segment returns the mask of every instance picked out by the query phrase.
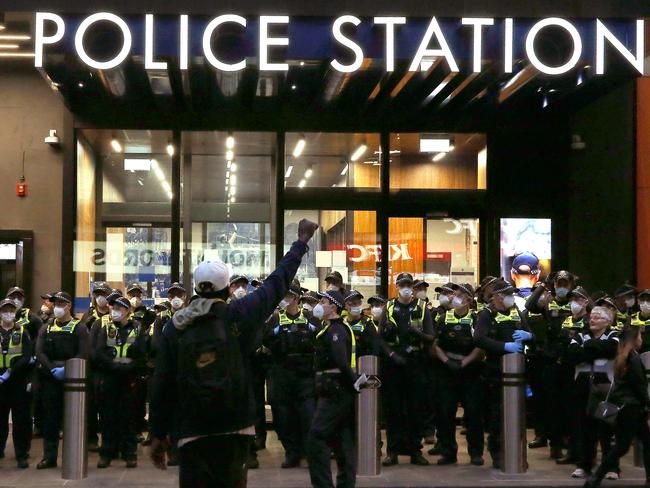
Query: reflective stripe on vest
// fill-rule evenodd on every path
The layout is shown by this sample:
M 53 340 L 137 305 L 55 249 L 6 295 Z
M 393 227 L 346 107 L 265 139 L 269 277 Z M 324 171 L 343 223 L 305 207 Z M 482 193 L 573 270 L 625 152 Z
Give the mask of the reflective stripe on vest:
M 474 321 L 471 310 L 467 312 L 465 316 L 458 318 L 455 314 L 453 310 L 448 310 L 445 315 L 445 323 L 450 325 L 454 324 L 465 325 L 469 325 L 473 336 L 474 329 L 473 324 L 474 326 Z
M 76 319 L 71 320 L 65 325 L 61 327 L 58 323 L 58 319 L 55 319 L 52 323 L 48 325 L 47 330 L 46 329 L 47 334 L 54 333 L 70 333 L 70 334 L 74 333 L 75 329 L 77 325 L 80 321 Z
M 286 314 L 286 310 L 279 313 L 279 326 L 284 327 L 289 326 L 294 324 L 297 325 L 307 325 L 308 321 L 304 314 L 301 308 L 298 318 L 292 319 Z
M 10 335 L 10 339 L 9 342 L 7 351 L 2 350 L 3 362 L 2 367 L 7 368 L 11 367 L 11 363 L 13 359 L 18 358 L 22 356 L 22 338 L 24 330 L 24 326 L 19 326 L 18 330 L 15 326 Z
M 633 315 L 631 321 L 631 325 L 642 327 L 649 326 L 650 324 L 650 316 L 649 318 L 645 320 L 641 319 L 640 314 L 640 312 L 637 312 L 637 313 Z
M 138 333 L 137 327 L 134 327 L 130 332 L 124 344 L 118 344 L 119 329 L 112 321 L 106 329 L 107 338 L 106 345 L 115 350 L 114 359 L 118 359 L 127 358 L 127 352 L 131 345 L 135 343 Z
M 584 328 L 585 324 L 584 323 L 584 317 L 580 319 L 576 322 L 571 314 L 567 317 L 566 317 L 562 324 L 562 328 L 580 328 L 580 329 Z
M 548 310 L 551 311 L 557 310 L 558 311 L 563 311 L 570 312 L 570 301 L 563 305 L 560 305 L 554 300 L 548 304 Z
M 353 331 L 349 325 L 345 323 L 350 333 L 351 337 L 351 352 L 350 365 L 353 370 L 356 370 L 356 339 Z M 330 326 L 329 321 L 325 326 L 316 336 L 316 340 L 320 340 L 322 336 L 326 333 Z
M 416 310 L 419 306 L 422 311 L 420 318 L 412 321 L 410 306 L 409 307 L 409 325 L 413 325 L 421 330 L 423 326 L 423 321 L 425 316 L 426 310 L 426 304 L 422 300 L 418 299 L 416 305 L 416 307 L 412 310 Z M 387 315 L 388 319 L 393 325 L 398 326 L 393 316 L 395 305 L 395 300 L 390 300 L 387 306 Z
M 510 321 L 520 322 L 521 318 L 517 309 L 513 307 L 510 311 L 509 315 L 506 315 L 501 312 L 499 312 L 495 315 L 494 320 L 498 323 Z

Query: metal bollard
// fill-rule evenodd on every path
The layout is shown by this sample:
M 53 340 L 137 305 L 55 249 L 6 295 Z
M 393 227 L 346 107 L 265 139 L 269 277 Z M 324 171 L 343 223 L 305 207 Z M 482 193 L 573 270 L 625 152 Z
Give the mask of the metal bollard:
M 87 391 L 88 387 L 87 372 L 87 360 L 74 358 L 65 362 L 64 395 L 64 423 L 63 427 L 62 478 L 68 480 L 79 480 L 87 477 L 87 456 L 86 433 Z
M 361 356 L 358 362 L 358 373 L 367 375 L 369 379 L 368 386 L 362 389 L 357 399 L 357 456 L 358 460 L 357 475 L 362 476 L 378 476 L 380 472 L 380 457 L 379 448 L 380 434 L 378 426 L 378 389 L 381 384 L 378 378 L 379 360 L 377 356 Z
M 526 458 L 525 395 L 525 359 L 523 354 L 513 353 L 504 355 L 502 359 L 502 376 L 503 380 L 502 395 L 502 437 L 501 441 L 502 469 L 506 474 L 516 474 L 526 472 L 527 466 Z

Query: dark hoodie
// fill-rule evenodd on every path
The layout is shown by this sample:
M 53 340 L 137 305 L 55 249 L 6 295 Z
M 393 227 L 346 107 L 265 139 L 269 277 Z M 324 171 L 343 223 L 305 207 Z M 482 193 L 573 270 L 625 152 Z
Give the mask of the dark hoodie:
M 185 308 L 177 312 L 171 321 L 165 326 L 161 335 L 151 389 L 151 420 L 152 434 L 157 438 L 163 438 L 168 435 L 175 414 L 183 415 L 182 411 L 177 413 L 178 405 L 177 390 L 176 386 L 177 378 L 178 331 L 191 327 L 195 319 L 207 315 L 214 303 L 213 299 L 198 298 L 194 300 Z M 278 264 L 277 268 L 263 283 L 261 287 L 240 299 L 229 302 L 227 314 L 229 321 L 237 324 L 239 335 L 239 345 L 243 357 L 249 357 L 255 347 L 257 333 L 281 300 L 285 296 L 301 262 L 302 257 L 308 250 L 308 246 L 300 241 L 296 241 Z M 250 403 L 242 406 L 242 414 L 239 418 L 221 422 L 221 431 L 206 430 L 206 426 L 188 419 L 181 423 L 178 439 L 207 435 L 223 434 L 237 431 L 254 424 L 255 418 L 254 411 Z M 246 374 L 247 382 L 250 375 Z

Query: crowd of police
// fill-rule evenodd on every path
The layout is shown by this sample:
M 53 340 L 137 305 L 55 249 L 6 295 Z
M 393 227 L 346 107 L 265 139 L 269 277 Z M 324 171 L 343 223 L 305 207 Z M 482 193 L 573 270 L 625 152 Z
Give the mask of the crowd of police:
M 459 405 L 463 407 L 462 424 L 471 465 L 483 466 L 486 446 L 494 468 L 501 468 L 501 356 L 511 353 L 526 353 L 530 419 L 536 437 L 527 446 L 532 449 L 549 448 L 549 456 L 559 464 L 575 465 L 572 477 L 585 478 L 593 471 L 599 444 L 605 457 L 615 445 L 614 430 L 594 417 L 594 410 L 612 388 L 613 368 L 622 329 L 638 327 L 643 336 L 641 352 L 650 351 L 650 333 L 644 333 L 650 321 L 650 292 L 625 283 L 612 293 L 588 293 L 571 272 L 561 271 L 529 288 L 519 288 L 502 278 L 486 276 L 477 287 L 466 283 L 449 283 L 435 288 L 439 304 L 435 307 L 427 296 L 428 283 L 403 272 L 396 277 L 396 297 L 364 296 L 358 291 L 347 289 L 339 272 L 328 273 L 323 292 L 306 290 L 294 279 L 272 315 L 256 329 L 255 346 L 246 361 L 252 377 L 256 422 L 246 464 L 250 470 L 259 467 L 256 452 L 266 447 L 265 404 L 268 398 L 276 431 L 286 455 L 281 468 L 295 468 L 307 459 L 313 486 L 331 486 L 330 458 L 333 453 L 339 466 L 337 486 L 354 486 L 356 469 L 354 399 L 366 380 L 355 373 L 359 356 L 380 356 L 382 426 L 386 429 L 385 466 L 396 465 L 400 456 L 408 456 L 413 465 L 429 465 L 422 451 L 425 443 L 439 466 L 457 463 L 456 419 Z M 0 368 L 0 458 L 4 457 L 10 411 L 13 419 L 13 440 L 18 467 L 27 468 L 32 434 L 44 438 L 44 455 L 36 469 L 56 467 L 61 426 L 65 361 L 73 357 L 88 359 L 91 367 L 88 426 L 88 450 L 99 451 L 98 469 L 121 457 L 129 468 L 137 467 L 137 445 L 150 443 L 146 416 L 149 388 L 163 328 L 194 299 L 179 282 L 168 287 L 167 300 L 151 309 L 142 304 L 145 291 L 137 283 L 127 287 L 125 294 L 103 282 L 93 284 L 91 308 L 80 318 L 73 316 L 72 299 L 66 292 L 46 293 L 39 311 L 27 309 L 23 290 L 14 286 L 0 303 L 0 339 L 3 353 Z M 240 300 L 264 282 L 237 275 L 229 278 L 228 302 Z M 168 465 L 177 464 L 177 437 L 171 427 Z M 608 479 L 619 479 L 620 467 L 614 462 L 605 474 Z

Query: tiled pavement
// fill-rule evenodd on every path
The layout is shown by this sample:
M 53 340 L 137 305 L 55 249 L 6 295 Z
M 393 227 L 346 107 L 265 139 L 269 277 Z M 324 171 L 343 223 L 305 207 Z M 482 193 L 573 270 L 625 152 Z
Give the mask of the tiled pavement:
M 407 457 L 400 457 L 400 465 L 389 468 L 383 468 L 381 476 L 374 478 L 359 478 L 357 485 L 361 487 L 402 487 L 406 488 L 433 487 L 490 487 L 499 488 L 528 487 L 577 487 L 582 485 L 582 481 L 570 479 L 573 466 L 558 466 L 548 458 L 548 449 L 528 450 L 529 470 L 525 475 L 506 475 L 487 467 L 476 467 L 468 465 L 468 459 L 464 451 L 464 438 L 458 434 L 460 448 L 459 465 L 440 467 L 436 466 L 420 467 L 410 466 Z M 7 446 L 7 457 L 0 461 L 0 488 L 27 487 L 118 487 L 123 488 L 172 487 L 177 485 L 177 468 L 169 468 L 166 472 L 154 469 L 147 456 L 147 449 L 140 447 L 139 466 L 135 469 L 126 469 L 123 462 L 116 460 L 110 468 L 102 470 L 96 468 L 97 454 L 89 454 L 88 478 L 81 481 L 62 481 L 60 469 L 38 471 L 34 468 L 40 457 L 42 444 L 40 440 L 34 440 L 30 470 L 20 470 L 16 468 L 11 444 Z M 270 433 L 267 449 L 259 453 L 260 469 L 249 472 L 249 488 L 300 488 L 310 486 L 306 463 L 300 469 L 282 470 L 279 466 L 283 458 L 283 451 L 274 434 Z M 641 485 L 644 478 L 643 470 L 632 466 L 632 457 L 630 453 L 622 462 L 623 477 L 620 481 L 607 482 L 603 485 L 620 488 Z M 435 462 L 435 457 L 426 457 Z

